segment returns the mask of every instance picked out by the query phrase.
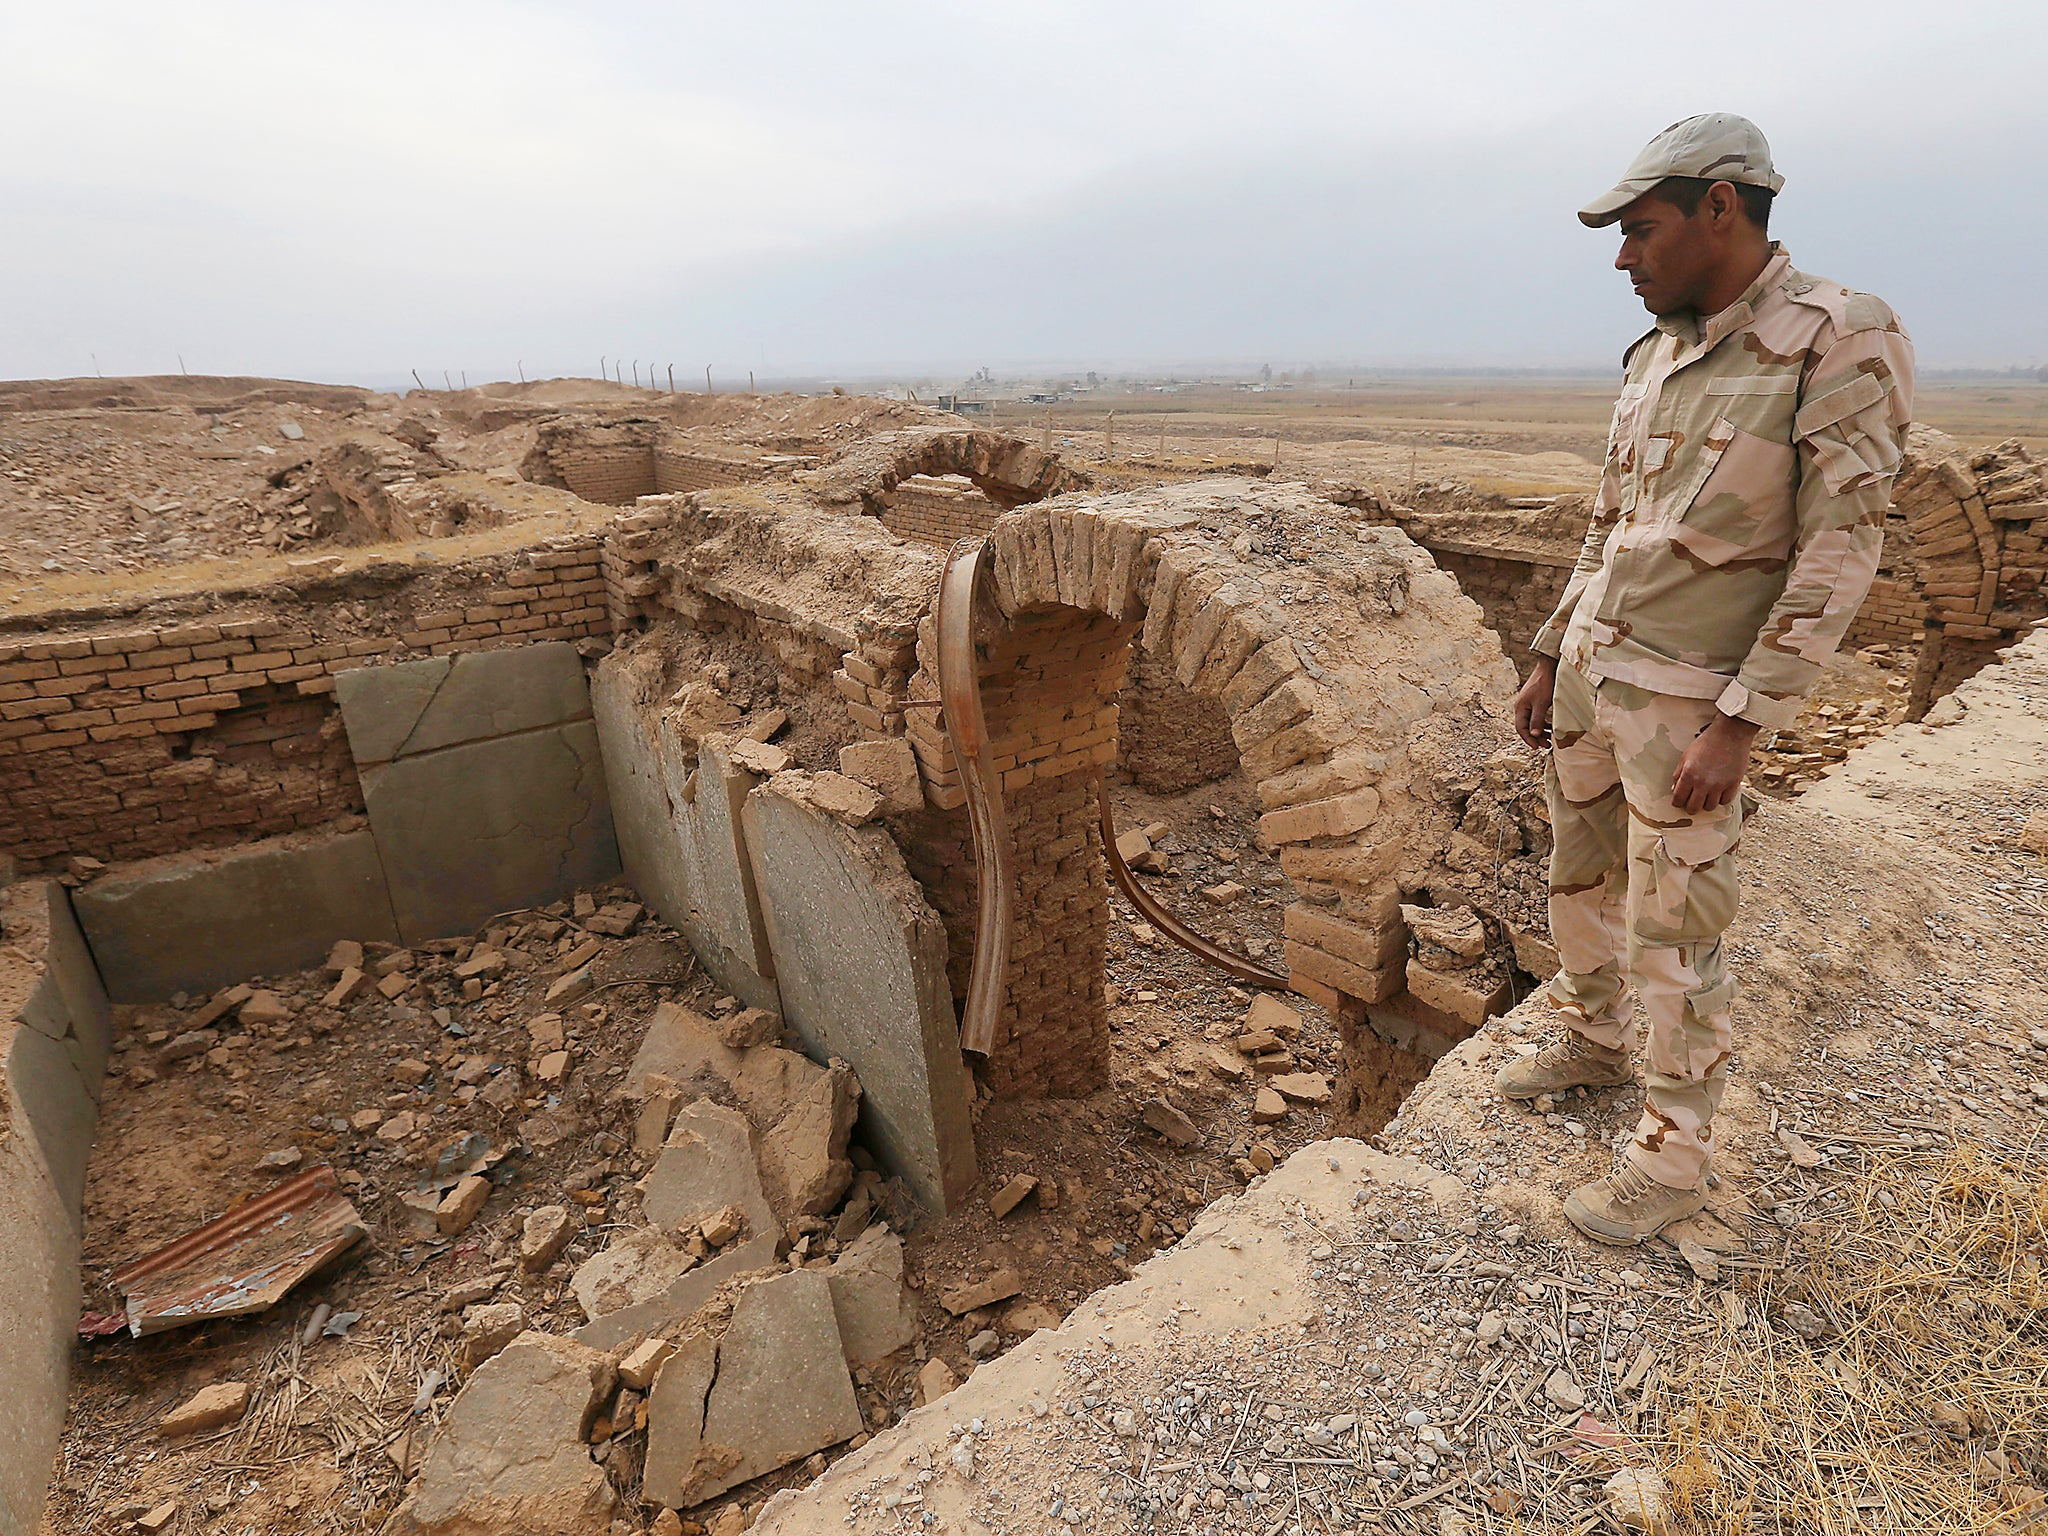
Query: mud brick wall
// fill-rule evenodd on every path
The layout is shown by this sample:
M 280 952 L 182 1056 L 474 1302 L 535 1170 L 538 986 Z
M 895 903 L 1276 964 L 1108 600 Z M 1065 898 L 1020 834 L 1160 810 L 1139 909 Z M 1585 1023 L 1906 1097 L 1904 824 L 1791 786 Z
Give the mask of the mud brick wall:
M 1016 920 L 1013 926 L 1002 1039 L 987 1063 L 987 1082 L 998 1096 L 1083 1097 L 1108 1081 L 1109 1050 L 1104 983 L 1110 909 L 1093 775 L 1072 772 L 1035 780 L 1006 796 L 1009 825 L 1017 862 Z
M 770 468 L 754 458 L 658 445 L 653 451 L 653 492 L 659 494 L 699 491 L 736 485 L 763 478 Z
M 1927 613 L 1927 601 L 1918 593 L 1910 575 L 1881 575 L 1874 580 L 1868 596 L 1845 635 L 1844 645 L 1849 648 L 1881 643 L 1912 645 L 1921 641 Z
M 909 694 L 909 681 L 916 664 L 916 643 L 914 631 L 880 630 L 862 638 L 857 646 L 844 654 L 832 676 L 832 684 L 846 700 L 849 714 L 866 732 L 900 735 L 906 731 L 909 712 L 903 705 Z M 964 804 L 964 800 L 949 800 L 948 806 Z M 929 716 L 930 709 L 918 711 Z
M 920 475 L 905 481 L 887 494 L 881 522 L 899 536 L 945 549 L 969 534 L 986 532 L 1000 513 L 996 506 L 972 487 Z
M 978 900 L 978 883 L 971 829 L 963 810 L 925 810 L 905 819 L 892 827 L 909 871 L 945 925 L 948 943 L 947 972 L 949 985 L 956 1004 L 964 1002 L 970 986 Z
M 598 540 L 593 536 L 527 551 L 496 586 L 468 595 L 463 606 L 410 610 L 399 632 L 346 636 L 341 605 L 315 609 L 299 624 L 259 617 L 0 643 L 0 846 L 32 870 L 65 854 L 123 861 L 195 847 L 225 845 L 328 823 L 362 809 L 362 797 L 332 697 L 334 672 L 385 660 L 610 634 Z
M 549 460 L 564 486 L 585 500 L 612 505 L 629 506 L 639 497 L 657 492 L 655 450 L 649 445 L 618 444 L 605 446 L 559 446 L 550 451 Z
M 1228 715 L 1219 700 L 1195 694 L 1179 684 L 1167 659 L 1151 652 L 1139 652 L 1132 663 L 1128 681 L 1119 698 L 1118 765 L 1141 787 L 1154 794 L 1176 794 L 1226 777 L 1240 769 Z
M 1108 1034 L 1103 989 L 1109 908 L 1094 775 L 1116 759 L 1118 707 L 1136 625 L 1066 608 L 1022 614 L 987 647 L 980 669 L 994 768 L 1001 775 L 1016 882 L 1011 954 L 999 1043 L 987 1066 L 988 1082 L 1004 1096 L 1071 1096 L 1089 1093 L 1107 1080 Z
M 604 544 L 600 572 L 608 608 L 610 629 L 615 635 L 641 629 L 663 612 L 661 597 L 663 582 L 658 558 L 671 517 L 667 508 L 634 513 L 619 519 Z

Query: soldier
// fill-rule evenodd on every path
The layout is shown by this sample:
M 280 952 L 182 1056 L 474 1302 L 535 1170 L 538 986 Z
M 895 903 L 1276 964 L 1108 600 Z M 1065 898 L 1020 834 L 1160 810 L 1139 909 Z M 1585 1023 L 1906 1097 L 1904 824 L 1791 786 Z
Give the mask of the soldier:
M 1629 348 L 1590 527 L 1558 608 L 1535 639 L 1536 668 L 1515 699 L 1515 729 L 1535 749 L 1550 748 L 1546 779 L 1554 836 L 1548 909 L 1561 969 L 1546 991 L 1564 1026 L 1559 1039 L 1500 1072 L 1499 1089 L 1515 1100 L 1631 1081 L 1638 1012 L 1647 1020 L 1644 1109 L 1612 1172 L 1567 1196 L 1566 1216 L 1590 1237 L 1634 1244 L 1702 1208 L 1717 1105 L 1732 1051 L 1731 998 L 1720 939 L 1737 905 L 1735 855 L 1750 800 L 1742 781 L 1756 735 L 1786 725 L 1831 657 L 1870 585 L 1911 410 L 1913 346 L 1882 300 L 1800 272 L 1766 232 L 1773 196 L 1783 184 L 1760 130 L 1739 115 L 1690 117 L 1654 137 L 1614 188 L 1579 212 L 1588 227 L 1621 226 L 1617 261 L 1656 323 Z

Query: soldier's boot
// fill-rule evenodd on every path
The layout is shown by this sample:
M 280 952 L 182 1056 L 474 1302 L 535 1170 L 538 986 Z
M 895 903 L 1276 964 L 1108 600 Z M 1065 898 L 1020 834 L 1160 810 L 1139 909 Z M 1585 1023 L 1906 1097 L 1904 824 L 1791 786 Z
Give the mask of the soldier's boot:
M 1517 1059 L 1501 1069 L 1496 1080 L 1499 1091 L 1510 1099 L 1524 1100 L 1561 1092 L 1572 1087 L 1610 1087 L 1633 1080 L 1633 1065 L 1629 1052 L 1602 1048 L 1569 1028 L 1559 1038 L 1532 1056 Z
M 1564 1214 L 1583 1234 L 1612 1245 L 1634 1245 L 1658 1233 L 1670 1224 L 1695 1214 L 1706 1205 L 1706 1190 L 1673 1188 L 1656 1182 L 1626 1157 L 1607 1176 L 1574 1190 L 1564 1201 Z

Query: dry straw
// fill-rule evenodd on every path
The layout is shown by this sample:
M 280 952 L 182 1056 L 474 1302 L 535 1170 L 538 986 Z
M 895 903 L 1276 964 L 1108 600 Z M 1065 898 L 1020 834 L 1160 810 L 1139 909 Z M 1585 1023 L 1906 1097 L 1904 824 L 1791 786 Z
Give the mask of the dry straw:
M 1653 1419 L 1663 1430 L 1648 1443 L 1670 1485 L 1679 1530 L 1718 1533 L 1984 1533 L 2048 1535 L 2048 1264 L 2048 1160 L 2039 1147 L 1994 1149 L 1979 1144 L 1936 1158 L 1900 1154 L 1879 1159 L 1863 1179 L 1845 1186 L 1846 1209 L 1812 1239 L 1809 1262 L 1765 1277 L 1747 1295 L 1747 1322 L 1691 1340 L 1683 1368 L 1666 1381 Z

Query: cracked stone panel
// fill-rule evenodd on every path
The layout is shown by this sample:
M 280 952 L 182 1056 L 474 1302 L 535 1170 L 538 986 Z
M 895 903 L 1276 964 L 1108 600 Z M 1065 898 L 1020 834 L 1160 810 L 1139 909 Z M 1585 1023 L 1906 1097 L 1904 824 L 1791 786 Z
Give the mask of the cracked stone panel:
M 20 1021 L 64 1045 L 96 1103 L 112 1039 L 111 1003 L 66 888 L 53 880 L 45 885 L 49 919 L 48 938 L 40 980 L 20 1010 Z
M 353 755 L 359 765 L 389 762 L 471 742 L 501 737 L 586 718 L 592 713 L 581 658 L 571 643 L 551 642 L 529 646 L 430 658 L 396 665 L 358 668 L 336 674 L 336 692 Z
M 683 935 L 708 973 L 749 1006 L 780 1009 L 771 959 L 741 833 L 738 802 L 759 779 L 735 766 L 717 743 L 708 745 L 697 763 L 661 707 L 661 693 L 631 652 L 616 652 L 599 665 L 590 688 L 623 866 L 639 895 Z
M 0 1531 L 34 1530 L 45 1509 L 45 1487 L 66 1409 L 66 1388 L 80 1302 L 79 1250 L 80 1230 L 75 1197 L 59 1189 L 49 1168 L 42 1163 L 37 1137 L 17 1134 L 0 1137 L 0 1231 L 8 1235 L 0 1247 L 0 1294 L 5 1296 L 6 1327 L 0 1327 L 0 1377 L 9 1387 L 0 1397 Z M 15 1100 L 2 1114 L 23 1115 L 23 1086 L 0 1082 L 0 1091 Z M 19 1034 L 47 1043 L 47 1038 L 23 1026 Z M 12 1069 L 0 1060 L 0 1078 Z M 0 1037 L 12 1026 L 0 1023 Z
M 596 728 L 589 720 L 468 744 L 363 769 L 361 777 L 366 807 L 386 875 L 399 935 L 405 943 L 472 932 L 496 913 L 543 904 L 617 876 L 620 866 Z
M 649 1402 L 650 1429 L 644 1486 L 647 1497 L 672 1507 L 691 1507 L 749 1480 L 859 1434 L 864 1427 L 845 1360 L 827 1278 L 816 1272 L 797 1271 L 752 1283 L 740 1293 L 729 1322 L 714 1349 L 706 1335 L 688 1337 L 661 1370 Z
M 700 948 L 700 958 L 718 981 L 750 1005 L 780 1010 L 779 982 L 742 821 L 742 807 L 749 792 L 763 780 L 732 762 L 725 742 L 709 738 L 700 745 L 699 765 L 691 783 L 692 795 L 683 808 L 685 830 L 693 842 L 702 887 L 698 915 L 708 944 Z

